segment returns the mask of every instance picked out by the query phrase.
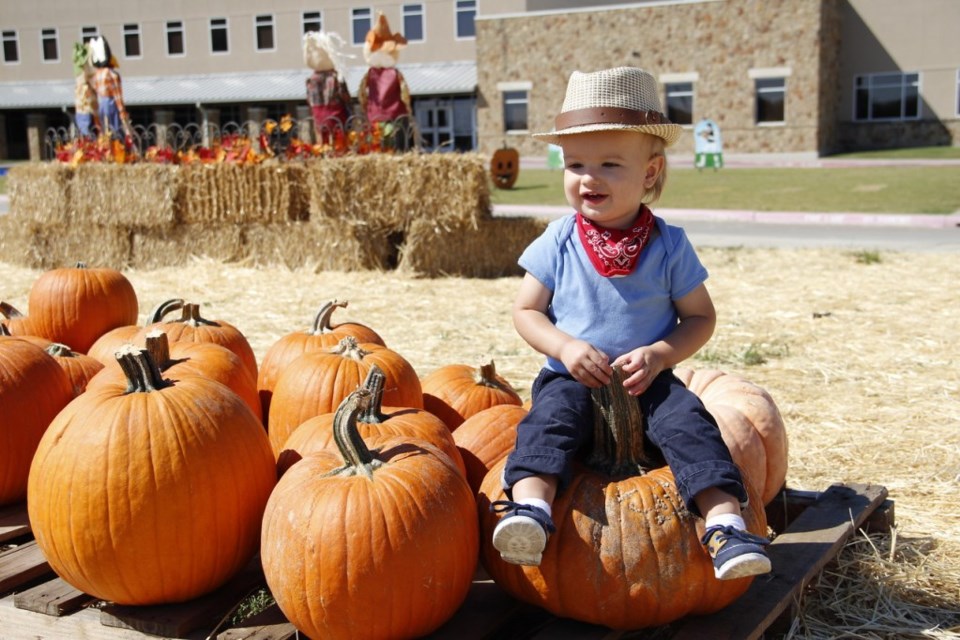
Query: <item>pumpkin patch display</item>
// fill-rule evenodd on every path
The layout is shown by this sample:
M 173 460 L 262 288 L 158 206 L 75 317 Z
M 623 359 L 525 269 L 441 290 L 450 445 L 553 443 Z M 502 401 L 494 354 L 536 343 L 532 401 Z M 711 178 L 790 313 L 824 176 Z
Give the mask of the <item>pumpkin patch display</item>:
M 645 450 L 642 421 L 637 400 L 626 395 L 622 385 L 622 372 L 616 369 L 612 382 L 595 396 L 597 407 L 593 441 L 571 481 L 554 501 L 552 517 L 557 529 L 550 537 L 538 567 L 509 564 L 502 559 L 490 540 L 500 517 L 489 509 L 494 501 L 506 499 L 499 477 L 506 460 L 497 463 L 484 478 L 478 498 L 482 532 L 481 559 L 486 569 L 500 587 L 522 601 L 537 605 L 556 615 L 616 629 L 636 629 L 666 624 L 686 616 L 716 612 L 744 594 L 753 579 L 716 580 L 711 559 L 699 540 L 704 532 L 704 522 L 687 511 L 671 472 L 654 453 Z M 766 536 L 767 528 L 760 487 L 746 473 L 743 480 L 751 502 L 741 513 L 751 533 Z M 765 457 L 759 437 L 748 445 L 731 452 L 735 463 L 743 467 L 751 456 Z M 589 598 L 583 591 L 584 584 L 590 585 Z
M 176 380 L 165 379 L 147 351 L 129 348 L 118 355 L 128 380 L 89 389 L 66 406 L 55 418 L 38 446 L 28 478 L 28 515 L 38 545 L 53 570 L 70 585 L 93 596 L 119 604 L 140 605 L 183 602 L 214 590 L 242 569 L 257 551 L 261 515 L 276 478 L 273 456 L 259 419 L 237 395 L 220 383 L 196 376 L 183 376 Z
M 272 344 L 266 352 L 260 365 L 257 384 L 263 409 L 263 418 L 266 425 L 269 420 L 269 407 L 276 382 L 284 368 L 294 360 L 305 353 L 335 347 L 343 337 L 352 336 L 360 343 L 371 343 L 385 346 L 383 339 L 372 329 L 360 323 L 348 322 L 332 325 L 331 316 L 336 309 L 346 307 L 349 302 L 334 300 L 326 303 L 319 310 L 310 329 L 287 334 Z
M 69 345 L 73 350 L 85 354 L 97 339 L 106 332 L 117 327 L 136 323 L 139 311 L 137 296 L 131 283 L 120 271 L 109 268 L 88 268 L 82 261 L 74 267 L 55 269 L 42 273 L 34 282 L 28 295 L 28 315 L 30 327 L 34 334 L 53 341 Z
M 266 583 L 285 617 L 308 637 L 334 640 L 415 638 L 428 634 L 449 619 L 466 599 L 476 567 L 478 538 L 474 497 L 459 468 L 444 454 L 426 442 L 406 437 L 359 437 L 355 421 L 369 399 L 369 391 L 360 388 L 348 396 L 337 409 L 333 432 L 339 453 L 323 451 L 312 452 L 291 467 L 279 481 L 268 502 L 262 522 L 261 557 Z
M 491 158 L 490 170 L 493 182 L 496 187 L 502 189 L 511 189 L 514 185 L 518 177 L 520 166 L 519 151 L 514 148 L 504 147 L 495 151 Z
M 423 378 L 421 382 L 424 395 L 424 408 L 441 418 L 452 431 L 456 430 L 464 420 L 485 409 L 501 404 L 522 405 L 522 400 L 503 377 L 496 373 L 494 362 L 490 362 L 479 367 L 457 364 L 443 366 Z
M 383 346 L 371 343 L 359 344 L 354 337 L 347 336 L 331 349 L 306 353 L 286 367 L 277 382 L 272 396 L 268 427 L 269 438 L 275 454 L 279 456 L 283 446 L 290 434 L 308 419 L 335 411 L 344 398 L 362 385 L 372 366 L 376 365 L 385 375 L 383 403 L 393 407 L 423 408 L 423 397 L 420 381 L 412 365 L 400 354 Z
M 449 430 L 443 421 L 424 409 L 393 407 L 384 407 L 382 403 L 385 374 L 373 364 L 362 387 L 370 392 L 370 399 L 367 407 L 358 415 L 356 427 L 361 438 L 367 438 L 374 435 L 387 436 L 405 436 L 427 441 L 449 456 L 465 474 L 466 472 L 460 452 Z M 333 430 L 336 413 L 332 412 L 309 419 L 294 430 L 285 443 L 278 459 L 278 471 L 281 475 L 295 462 L 313 451 L 322 450 L 336 450 Z
M 73 387 L 65 371 L 41 347 L 16 337 L 0 336 L 0 438 L 0 506 L 21 501 L 26 495 L 28 474 L 31 461 L 43 434 L 53 419 L 73 397 Z
M 481 484 L 492 466 L 504 459 L 514 448 L 516 440 L 517 426 L 529 409 L 512 404 L 501 404 L 481 411 L 466 419 L 453 433 L 453 438 L 461 454 L 466 469 L 468 481 L 475 492 L 479 492 Z

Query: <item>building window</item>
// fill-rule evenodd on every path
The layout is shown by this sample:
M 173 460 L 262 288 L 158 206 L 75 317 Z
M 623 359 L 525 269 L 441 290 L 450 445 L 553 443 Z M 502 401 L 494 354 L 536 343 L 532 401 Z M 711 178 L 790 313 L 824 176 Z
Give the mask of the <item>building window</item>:
M 402 9 L 403 35 L 410 42 L 424 41 L 424 4 L 403 4 Z
M 99 30 L 97 26 L 82 26 L 81 29 L 81 42 L 86 43 L 90 40 L 99 36 Z
M 667 118 L 673 123 L 683 125 L 691 125 L 693 122 L 693 103 L 694 95 L 692 82 L 665 83 L 665 87 Z
M 520 131 L 524 131 L 528 130 L 528 90 L 511 90 L 503 92 L 503 108 L 504 130 L 508 132 Z
M 135 23 L 123 24 L 124 54 L 126 58 L 140 58 L 142 55 L 140 25 Z
M 919 73 L 887 73 L 859 76 L 855 77 L 855 110 L 854 119 L 860 121 L 887 120 L 901 120 L 918 119 L 920 115 L 919 100 Z
M 476 34 L 474 18 L 475 20 L 477 5 L 476 0 L 456 0 L 456 38 L 474 38 Z
M 41 31 L 41 44 L 42 60 L 45 62 L 55 62 L 59 61 L 59 50 L 57 29 L 53 28 L 43 28 Z
M 756 123 L 785 123 L 785 110 L 786 78 L 755 78 Z
M 185 51 L 184 30 L 182 21 L 168 21 L 166 24 L 166 43 L 168 56 L 181 56 L 185 55 Z
M 229 53 L 228 27 L 228 22 L 226 18 L 210 18 L 210 41 L 211 53 Z
M 312 31 L 314 32 L 318 32 L 322 31 L 322 13 L 319 11 L 307 11 L 302 13 L 302 29 L 304 34 Z
M 352 29 L 352 43 L 355 45 L 362 45 L 365 43 L 366 35 L 372 27 L 372 13 L 370 8 L 354 8 L 351 13 Z
M 8 64 L 19 62 L 19 50 L 17 32 L 14 30 L 2 30 L 2 37 L 4 62 Z
M 255 15 L 255 32 L 256 50 L 261 51 L 270 51 L 275 50 L 274 23 L 274 19 L 273 15 L 267 14 Z

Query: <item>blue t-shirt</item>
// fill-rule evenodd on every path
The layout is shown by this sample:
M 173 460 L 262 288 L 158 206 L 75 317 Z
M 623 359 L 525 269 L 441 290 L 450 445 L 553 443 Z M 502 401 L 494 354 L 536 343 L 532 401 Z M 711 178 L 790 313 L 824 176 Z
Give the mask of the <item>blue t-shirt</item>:
M 690 293 L 706 280 L 708 274 L 682 228 L 666 224 L 661 218 L 655 217 L 658 232 L 644 248 L 634 271 L 623 277 L 607 278 L 600 275 L 590 261 L 575 229 L 575 214 L 551 222 L 543 234 L 529 245 L 518 260 L 518 264 L 553 293 L 547 314 L 557 328 L 572 336 L 586 341 L 609 356 L 611 362 L 621 355 L 639 347 L 649 345 L 667 336 L 679 322 L 674 301 Z M 547 357 L 547 368 L 560 373 L 568 373 L 561 361 Z

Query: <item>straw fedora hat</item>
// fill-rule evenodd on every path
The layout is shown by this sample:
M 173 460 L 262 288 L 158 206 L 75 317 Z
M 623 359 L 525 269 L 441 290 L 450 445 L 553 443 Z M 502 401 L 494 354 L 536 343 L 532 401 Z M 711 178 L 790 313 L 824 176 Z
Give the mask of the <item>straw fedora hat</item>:
M 681 126 L 670 122 L 662 111 L 656 79 L 649 73 L 642 69 L 631 67 L 619 67 L 590 73 L 575 71 L 570 75 L 561 112 L 555 119 L 555 129 L 549 132 L 532 134 L 535 138 L 558 145 L 564 136 L 606 130 L 626 130 L 647 133 L 662 138 L 668 146 L 677 141 L 683 130 Z

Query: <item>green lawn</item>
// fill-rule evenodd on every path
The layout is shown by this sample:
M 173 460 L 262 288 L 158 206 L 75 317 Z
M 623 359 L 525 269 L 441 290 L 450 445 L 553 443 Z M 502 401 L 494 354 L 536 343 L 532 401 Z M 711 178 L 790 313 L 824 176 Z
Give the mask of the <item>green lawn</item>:
M 722 169 L 718 171 L 674 168 L 670 170 L 664 194 L 658 205 L 665 208 L 739 209 L 762 211 L 789 211 L 947 214 L 960 210 L 960 167 L 933 167 L 879 166 L 871 168 Z M 521 169 L 513 190 L 494 190 L 493 203 L 498 204 L 565 205 L 561 170 Z

